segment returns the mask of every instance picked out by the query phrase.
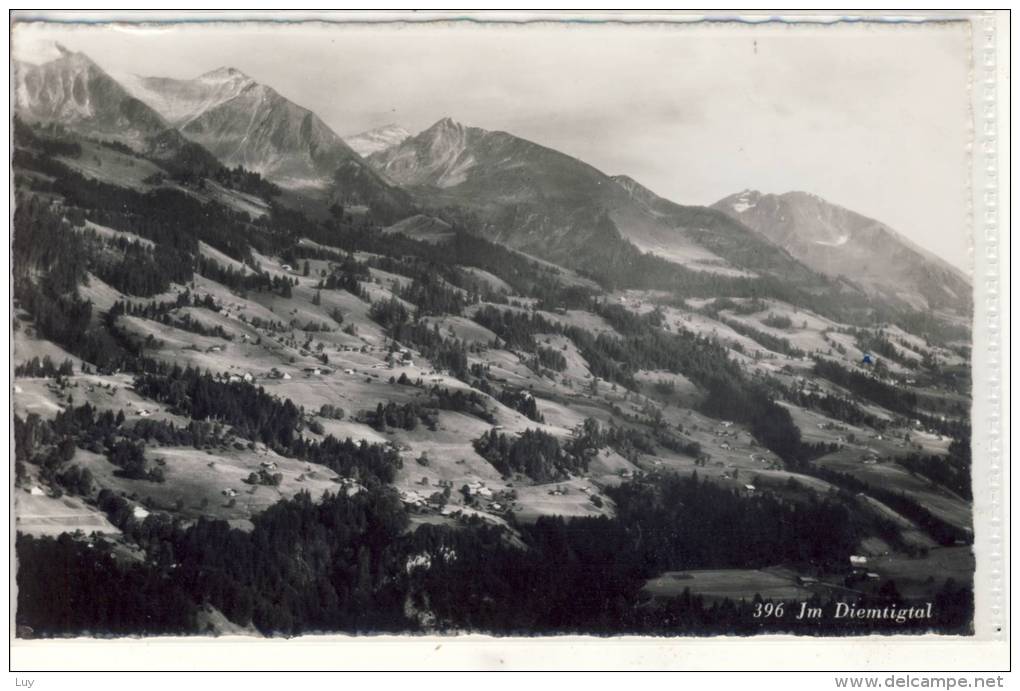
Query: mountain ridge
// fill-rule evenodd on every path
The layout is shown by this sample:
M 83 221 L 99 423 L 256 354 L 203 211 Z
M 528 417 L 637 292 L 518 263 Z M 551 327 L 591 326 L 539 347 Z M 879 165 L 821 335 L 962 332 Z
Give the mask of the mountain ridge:
M 232 67 L 220 67 L 191 79 L 131 76 L 127 81 L 127 88 L 178 127 L 184 136 L 204 146 L 227 167 L 239 166 L 257 173 L 288 191 L 347 209 L 369 209 L 384 221 L 394 221 L 414 211 L 409 196 L 388 184 L 315 113 L 291 101 L 269 86 Z
M 966 312 L 970 310 L 971 280 L 958 268 L 903 236 L 886 224 L 808 192 L 794 191 L 778 194 L 767 194 L 754 190 L 745 190 L 716 202 L 712 207 L 748 226 L 814 269 L 830 277 L 842 276 L 873 291 L 889 295 L 916 308 L 950 308 Z
M 637 249 L 698 271 L 735 276 L 754 276 L 736 263 L 740 242 L 749 242 L 759 251 L 776 258 L 784 271 L 808 282 L 814 279 L 788 255 L 776 252 L 751 231 L 713 211 L 687 212 L 687 207 L 670 204 L 650 192 L 637 199 L 628 187 L 587 163 L 556 150 L 506 132 L 467 126 L 447 116 L 396 146 L 370 155 L 367 160 L 388 180 L 407 189 L 422 204 L 439 208 L 457 206 L 469 209 L 485 235 L 516 248 L 553 260 L 572 262 L 577 269 L 594 241 L 614 243 L 613 236 Z M 707 212 L 714 228 L 708 231 L 698 225 Z M 617 251 L 626 254 L 631 251 L 621 246 Z
M 357 155 L 313 112 L 288 100 L 271 87 L 256 81 L 235 68 L 221 67 L 189 80 L 160 77 L 136 77 L 125 85 L 139 98 L 153 107 L 186 136 L 206 147 L 227 166 L 242 165 L 287 188 L 324 188 L 329 185 L 333 172 L 340 163 Z
M 26 121 L 60 125 L 95 138 L 121 143 L 138 152 L 156 159 L 174 168 L 212 169 L 219 165 L 211 153 L 183 136 L 153 108 L 135 97 L 88 56 L 80 52 L 73 52 L 58 44 L 59 57 L 41 64 L 14 60 L 15 95 L 15 114 Z

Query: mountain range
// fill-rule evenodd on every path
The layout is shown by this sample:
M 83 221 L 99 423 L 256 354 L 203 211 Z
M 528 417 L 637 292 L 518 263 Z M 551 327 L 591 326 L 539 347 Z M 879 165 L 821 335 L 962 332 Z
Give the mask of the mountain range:
M 757 270 L 780 271 L 791 280 L 811 280 L 810 272 L 769 242 L 720 213 L 701 207 L 685 207 L 665 201 L 628 178 L 609 176 L 583 161 L 508 133 L 466 126 L 446 117 L 420 133 L 392 147 L 369 155 L 368 160 L 387 180 L 408 190 L 420 205 L 437 209 L 454 207 L 466 211 L 475 229 L 493 240 L 577 268 L 584 268 L 597 242 L 601 251 L 623 257 L 633 247 L 692 269 L 728 275 L 751 275 Z
M 908 240 L 884 224 L 805 192 L 792 192 L 776 195 L 747 190 L 720 200 L 713 207 L 758 232 L 808 266 L 830 277 L 843 277 L 866 289 L 903 301 L 918 309 L 949 307 L 958 310 L 966 310 L 971 298 L 969 281 L 958 269 Z
M 818 602 L 848 592 L 864 607 L 940 605 L 910 632 L 972 633 L 971 322 L 965 279 L 882 224 L 808 195 L 741 193 L 710 207 L 676 204 L 627 175 L 610 175 L 576 158 L 514 135 L 442 119 L 415 135 L 393 125 L 344 139 L 313 113 L 233 68 L 189 78 L 112 77 L 82 53 L 65 52 L 47 65 L 17 64 L 11 162 L 12 523 L 16 525 L 18 636 L 357 633 L 790 634 L 783 621 L 752 623 L 755 602 Z M 900 622 L 844 630 L 819 619 L 800 632 L 905 633 Z
M 27 122 L 60 125 L 98 139 L 116 142 L 167 164 L 193 168 L 210 168 L 218 165 L 215 158 L 206 150 L 187 139 L 156 110 L 133 95 L 83 53 L 72 52 L 59 45 L 60 57 L 42 65 L 14 61 L 16 115 Z
M 578 270 L 637 271 L 642 252 L 691 271 L 736 278 L 774 277 L 810 291 L 860 292 L 916 309 L 942 308 L 969 310 L 970 291 L 966 277 L 945 262 L 920 249 L 883 224 L 805 193 L 775 195 L 746 191 L 726 198 L 709 207 L 680 205 L 663 198 L 626 175 L 611 176 L 571 156 L 505 132 L 484 130 L 445 117 L 416 135 L 392 124 L 343 139 L 315 114 L 234 68 L 219 68 L 190 80 L 130 75 L 118 82 L 83 54 L 63 50 L 59 58 L 43 65 L 16 64 L 18 115 L 30 121 L 55 123 L 91 136 L 119 141 L 157 158 L 180 157 L 212 161 L 257 172 L 280 187 L 351 212 L 370 212 L 388 225 L 423 211 L 513 248 Z

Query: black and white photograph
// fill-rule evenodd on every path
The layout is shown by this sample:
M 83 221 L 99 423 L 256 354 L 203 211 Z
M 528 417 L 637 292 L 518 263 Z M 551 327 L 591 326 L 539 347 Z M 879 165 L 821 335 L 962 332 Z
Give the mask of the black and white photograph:
M 988 462 L 1001 474 L 1001 445 L 988 444 L 988 424 L 1002 424 L 979 371 L 990 341 L 977 333 L 992 265 L 974 179 L 985 126 L 975 108 L 977 23 L 968 18 L 775 21 L 545 18 L 420 21 L 412 16 L 250 19 L 52 16 L 15 12 L 11 19 L 11 627 L 14 647 L 168 637 L 293 642 L 320 636 L 526 639 L 648 637 L 662 641 L 783 635 L 804 641 L 882 636 L 974 640 L 1002 634 L 979 587 L 989 518 Z

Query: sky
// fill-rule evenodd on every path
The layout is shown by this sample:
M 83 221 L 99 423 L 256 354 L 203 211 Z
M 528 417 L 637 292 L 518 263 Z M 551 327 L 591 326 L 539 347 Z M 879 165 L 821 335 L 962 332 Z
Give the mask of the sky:
M 109 73 L 190 78 L 223 66 L 235 67 L 317 114 L 342 137 L 394 122 L 415 133 L 448 116 L 467 125 L 509 132 L 574 156 L 609 174 L 628 174 L 661 196 L 683 204 L 709 204 L 745 188 L 767 192 L 806 191 L 881 221 L 968 273 L 972 262 L 967 217 L 971 123 L 969 84 L 970 35 L 966 23 L 876 25 L 617 24 L 587 23 L 523 25 L 451 22 L 362 24 L 290 23 L 85 24 L 15 23 L 12 48 L 15 58 L 39 63 L 56 57 L 55 41 L 87 54 Z

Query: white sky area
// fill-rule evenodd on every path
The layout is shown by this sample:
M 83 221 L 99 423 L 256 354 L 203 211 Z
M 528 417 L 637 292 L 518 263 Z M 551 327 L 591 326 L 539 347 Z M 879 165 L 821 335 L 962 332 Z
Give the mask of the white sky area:
M 657 193 L 679 203 L 707 205 L 748 187 L 766 192 L 807 191 L 881 221 L 969 273 L 971 263 L 966 211 L 971 129 L 969 82 L 970 35 L 966 23 L 911 25 L 842 24 L 837 26 L 705 24 L 603 24 L 515 25 L 460 22 L 427 24 L 253 24 L 195 23 L 172 25 L 57 24 L 16 23 L 12 47 L 16 58 L 41 63 L 56 56 L 54 41 L 87 54 L 110 73 L 190 78 L 222 66 L 235 67 L 313 111 L 342 136 L 394 122 L 416 133 L 446 115 L 467 125 L 509 132 L 575 156 L 610 174 L 628 174 Z

